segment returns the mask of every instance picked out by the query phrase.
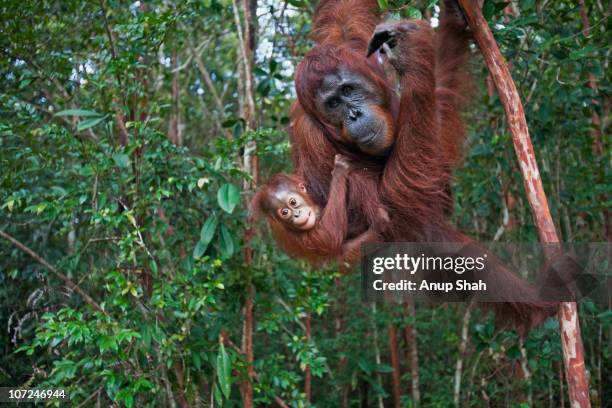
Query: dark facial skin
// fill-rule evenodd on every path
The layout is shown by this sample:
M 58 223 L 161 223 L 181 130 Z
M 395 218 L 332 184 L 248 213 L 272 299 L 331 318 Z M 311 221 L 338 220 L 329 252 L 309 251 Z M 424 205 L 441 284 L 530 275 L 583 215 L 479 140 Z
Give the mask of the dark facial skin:
M 377 86 L 359 74 L 342 69 L 324 77 L 321 86 L 317 91 L 315 100 L 318 111 L 326 121 L 340 130 L 343 137 L 348 141 L 356 144 L 360 150 L 371 155 L 382 156 L 387 155 L 392 143 L 393 126 L 388 117 L 381 113 L 386 111 L 384 97 Z

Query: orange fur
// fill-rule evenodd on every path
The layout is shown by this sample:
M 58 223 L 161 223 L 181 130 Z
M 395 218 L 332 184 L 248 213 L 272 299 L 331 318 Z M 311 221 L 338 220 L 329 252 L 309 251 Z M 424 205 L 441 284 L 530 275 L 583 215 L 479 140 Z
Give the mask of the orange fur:
M 298 66 L 295 79 L 298 98 L 291 111 L 290 137 L 296 174 L 303 178 L 314 201 L 323 208 L 328 202 L 338 203 L 329 190 L 334 154 L 342 153 L 359 165 L 359 171 L 350 172 L 347 203 L 349 228 L 365 229 L 368 225 L 376 225 L 376 205 L 383 201 L 391 216 L 391 227 L 383 233 L 387 241 L 467 242 L 479 245 L 450 226 L 447 219 L 453 205 L 450 190 L 451 171 L 460 159 L 460 149 L 466 134 L 460 113 L 465 101 L 463 97 L 465 80 L 463 69 L 468 50 L 467 43 L 469 35 L 459 14 L 442 12 L 440 20 L 440 27 L 436 33 L 424 22 L 413 22 L 420 28 L 410 35 L 410 43 L 395 49 L 395 53 L 409 62 L 401 72 L 401 99 L 396 96 L 394 81 L 374 58 L 365 58 L 368 41 L 380 19 L 376 2 L 371 0 L 323 0 L 318 7 L 313 22 L 312 37 L 316 45 Z M 319 87 L 324 76 L 346 68 L 363 76 L 376 85 L 385 102 L 384 107 L 395 131 L 393 150 L 388 158 L 373 157 L 365 154 L 343 136 L 340 130 L 325 122 L 314 104 L 314 93 Z M 508 302 L 493 305 L 497 314 L 512 320 L 519 327 L 528 328 L 557 311 L 554 304 Z M 529 286 L 500 265 L 493 278 L 501 290 L 510 293 L 529 290 Z M 330 223 L 330 228 L 341 228 Z M 455 3 L 446 1 L 447 6 Z

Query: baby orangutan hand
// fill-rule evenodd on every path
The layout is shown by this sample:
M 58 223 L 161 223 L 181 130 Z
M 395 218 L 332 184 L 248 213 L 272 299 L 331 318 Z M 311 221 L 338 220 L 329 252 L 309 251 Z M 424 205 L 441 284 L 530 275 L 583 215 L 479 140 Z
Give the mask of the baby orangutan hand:
M 346 156 L 340 154 L 336 154 L 334 160 L 334 168 L 332 172 L 332 175 L 336 175 L 347 174 L 351 169 L 351 164 Z
M 387 211 L 383 208 L 379 208 L 378 210 L 378 214 L 381 220 L 385 223 L 389 223 L 390 221 L 389 215 Z

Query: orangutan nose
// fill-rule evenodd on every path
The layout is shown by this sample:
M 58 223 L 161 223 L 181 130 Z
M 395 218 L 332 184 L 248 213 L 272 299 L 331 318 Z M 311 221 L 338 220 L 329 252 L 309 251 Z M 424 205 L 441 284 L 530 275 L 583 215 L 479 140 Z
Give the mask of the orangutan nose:
M 357 109 L 349 108 L 349 118 L 354 121 L 355 120 L 356 120 L 361 116 L 361 112 Z

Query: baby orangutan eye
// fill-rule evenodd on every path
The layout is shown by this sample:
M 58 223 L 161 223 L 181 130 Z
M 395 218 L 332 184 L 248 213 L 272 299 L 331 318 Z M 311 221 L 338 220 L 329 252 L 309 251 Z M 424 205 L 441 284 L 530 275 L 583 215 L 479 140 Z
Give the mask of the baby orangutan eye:
M 289 210 L 286 208 L 284 208 L 280 210 L 280 213 L 283 218 L 286 218 L 289 214 Z
M 295 206 L 297 204 L 297 200 L 295 198 L 291 198 L 289 201 L 289 203 L 291 206 Z

